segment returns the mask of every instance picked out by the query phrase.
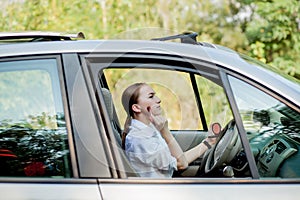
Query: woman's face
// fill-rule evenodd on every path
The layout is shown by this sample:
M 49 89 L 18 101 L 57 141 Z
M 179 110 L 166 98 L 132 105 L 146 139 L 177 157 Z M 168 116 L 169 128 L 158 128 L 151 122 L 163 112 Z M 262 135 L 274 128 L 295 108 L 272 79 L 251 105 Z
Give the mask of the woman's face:
M 137 105 L 139 105 L 140 108 L 142 113 L 149 114 L 150 112 L 154 115 L 160 115 L 162 112 L 160 105 L 161 100 L 154 94 L 156 94 L 154 90 L 148 85 L 145 84 L 140 88 L 138 100 Z

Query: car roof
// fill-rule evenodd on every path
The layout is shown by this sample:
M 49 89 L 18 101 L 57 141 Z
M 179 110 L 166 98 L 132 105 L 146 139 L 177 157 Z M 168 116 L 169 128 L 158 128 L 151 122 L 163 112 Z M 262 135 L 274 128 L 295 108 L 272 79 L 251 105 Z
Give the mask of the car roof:
M 300 87 L 298 84 L 293 84 L 277 74 L 260 66 L 249 63 L 234 51 L 217 45 L 199 45 L 185 44 L 173 42 L 154 41 L 144 40 L 80 40 L 76 41 L 62 41 L 40 42 L 32 42 L 13 44 L 2 44 L 0 50 L 0 57 L 24 56 L 31 55 L 56 54 L 67 53 L 86 53 L 90 54 L 103 53 L 117 53 L 121 54 L 128 53 L 152 53 L 166 55 L 176 55 L 180 57 L 198 59 L 218 65 L 222 66 L 241 75 L 245 76 L 269 88 L 287 98 L 297 105 L 300 105 L 300 99 L 299 95 Z M 283 90 L 286 94 L 281 94 Z

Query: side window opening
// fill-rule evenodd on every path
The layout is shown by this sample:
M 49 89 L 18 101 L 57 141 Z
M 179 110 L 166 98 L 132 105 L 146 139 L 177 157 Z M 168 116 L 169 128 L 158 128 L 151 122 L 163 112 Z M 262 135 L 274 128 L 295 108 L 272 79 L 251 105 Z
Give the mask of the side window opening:
M 65 121 L 58 74 L 56 59 L 44 59 L 42 60 L 12 61 L 0 63 L 0 87 L 1 91 L 0 104 L 0 176 L 21 177 L 72 177 L 72 170 L 70 165 L 67 132 Z
M 125 123 L 126 115 L 121 103 L 121 97 L 122 93 L 126 87 L 133 83 L 140 82 L 145 82 L 151 85 L 161 99 L 162 107 L 165 107 L 166 116 L 171 116 L 168 118 L 169 122 L 169 126 L 171 130 L 199 130 L 203 129 L 202 123 L 198 111 L 195 97 L 188 73 L 170 70 L 150 69 L 144 69 L 134 68 L 130 69 L 118 68 L 106 68 L 104 72 L 108 86 L 112 94 L 118 116 L 121 126 Z

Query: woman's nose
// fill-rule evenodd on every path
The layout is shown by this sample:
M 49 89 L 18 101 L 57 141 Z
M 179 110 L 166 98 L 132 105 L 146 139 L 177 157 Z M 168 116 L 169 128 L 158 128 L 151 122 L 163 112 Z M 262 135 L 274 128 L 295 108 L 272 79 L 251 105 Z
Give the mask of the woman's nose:
M 156 96 L 156 103 L 161 103 L 161 102 L 160 98 Z

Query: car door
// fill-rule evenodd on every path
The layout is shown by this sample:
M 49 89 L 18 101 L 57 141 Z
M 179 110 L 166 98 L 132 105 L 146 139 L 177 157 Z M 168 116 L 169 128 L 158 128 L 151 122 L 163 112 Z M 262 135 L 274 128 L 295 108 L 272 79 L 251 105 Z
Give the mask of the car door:
M 136 199 L 170 198 L 175 199 L 196 199 L 201 198 L 216 199 L 221 197 L 225 199 L 240 199 L 240 196 L 232 194 L 243 194 L 243 199 L 263 199 L 267 198 L 278 199 L 284 198 L 294 199 L 298 192 L 299 182 L 291 179 L 277 181 L 272 178 L 267 180 L 259 180 L 260 176 L 256 164 L 255 151 L 249 143 L 243 123 L 240 122 L 241 118 L 232 84 L 227 77 L 227 73 L 236 76 L 233 72 L 213 63 L 200 60 L 182 57 L 147 53 L 141 53 L 105 54 L 94 52 L 92 54 L 80 56 L 87 79 L 92 81 L 93 86 L 90 93 L 95 95 L 102 120 L 105 125 L 106 132 L 115 165 L 115 176 L 111 179 L 104 179 L 99 176 L 99 187 L 104 198 L 111 199 L 125 198 Z M 120 101 L 122 93 L 127 86 L 136 82 L 145 82 L 151 85 L 161 99 L 165 114 L 169 118 L 170 128 L 183 150 L 187 150 L 202 141 L 206 136 L 209 125 L 213 122 L 219 122 L 225 129 L 233 120 L 239 124 L 234 130 L 231 126 L 228 136 L 235 135 L 234 143 L 227 152 L 225 160 L 212 170 L 206 170 L 207 157 L 212 153 L 208 153 L 191 164 L 187 170 L 175 174 L 169 179 L 149 179 L 138 176 L 132 172 L 120 144 L 120 136 L 126 116 Z M 233 169 L 234 173 L 229 176 L 222 170 Z M 226 141 L 231 141 L 227 136 Z
M 69 112 L 74 109 L 69 109 L 65 85 L 62 58 L 58 55 L 47 55 L 43 56 L 35 56 L 4 58 L 0 58 L 0 86 L 1 90 L 0 107 L 0 199 L 101 199 L 96 179 L 79 178 L 85 175 L 78 168 L 77 160 L 80 160 L 75 152 L 73 140 L 73 131 L 77 130 L 71 122 Z M 76 152 L 80 155 L 80 151 Z

